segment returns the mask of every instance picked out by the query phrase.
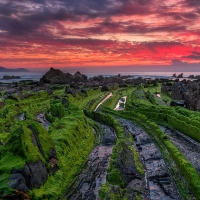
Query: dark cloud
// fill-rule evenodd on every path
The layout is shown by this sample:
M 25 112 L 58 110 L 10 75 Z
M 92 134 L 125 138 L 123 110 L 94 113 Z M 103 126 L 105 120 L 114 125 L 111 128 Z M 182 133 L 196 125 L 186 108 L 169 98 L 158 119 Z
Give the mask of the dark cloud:
M 109 53 L 115 59 L 130 59 L 135 56 L 139 60 L 149 60 L 155 58 L 159 61 L 163 60 L 168 62 L 172 59 L 172 65 L 187 64 L 187 63 L 171 58 L 181 58 L 199 60 L 200 55 L 193 52 L 194 44 L 198 47 L 198 42 L 193 38 L 197 37 L 199 31 L 197 26 L 200 16 L 200 6 L 199 0 L 184 0 L 178 4 L 171 5 L 171 0 L 168 4 L 162 1 L 156 0 L 28 0 L 21 0 L 17 1 L 7 1 L 10 3 L 0 3 L 0 50 L 15 54 L 20 50 L 25 54 L 32 54 L 36 51 L 42 54 L 42 52 L 53 55 L 61 51 L 69 51 L 77 55 L 86 52 L 97 54 L 101 53 L 100 57 L 106 57 Z M 123 37 L 118 42 L 116 38 L 120 38 L 120 33 Z M 137 53 L 143 57 L 138 58 Z M 194 35 L 194 37 L 190 37 L 190 33 Z M 191 55 L 187 56 L 190 51 Z M 109 36 L 110 40 L 106 40 Z M 150 40 L 152 42 L 145 42 Z
M 200 1 L 198 0 L 185 0 L 185 4 L 188 6 L 192 7 L 196 7 L 200 6 Z
M 186 24 L 182 23 L 170 22 L 165 24 L 154 26 L 150 24 L 135 22 L 113 22 L 109 17 L 116 16 L 123 16 L 136 15 L 147 16 L 150 14 L 155 13 L 155 7 L 156 1 L 148 0 L 123 0 L 125 1 L 117 0 L 70 0 L 66 1 L 62 0 L 55 1 L 51 0 L 47 1 L 33 0 L 28 3 L 21 5 L 17 4 L 13 1 L 7 4 L 0 4 L 0 11 L 2 10 L 0 17 L 0 30 L 16 35 L 19 34 L 33 34 L 41 30 L 46 30 L 53 27 L 62 33 L 78 35 L 77 34 L 83 35 L 84 34 L 90 35 L 92 34 L 115 33 L 116 30 L 119 33 L 138 33 L 167 32 L 173 32 L 184 31 L 186 28 Z M 90 19 L 97 18 L 97 16 L 106 20 L 103 22 L 80 30 L 66 29 L 60 25 L 60 21 L 66 21 L 78 22 Z M 168 15 L 172 16 L 176 19 L 181 19 L 185 18 L 189 19 L 196 18 L 198 14 L 192 13 L 188 13 L 182 14 L 169 12 Z M 159 9 L 158 14 L 162 15 L 163 7 L 162 6 L 161 12 Z M 166 11 L 163 15 L 166 17 L 167 13 Z M 35 5 L 39 3 L 39 7 Z
M 182 61 L 178 59 L 173 59 L 171 62 L 172 65 L 179 66 L 185 66 L 198 65 L 200 64 L 200 62 L 195 63 L 185 62 L 187 61 Z
M 192 52 L 192 54 L 188 56 L 183 56 L 183 58 L 188 58 L 196 60 L 200 60 L 200 52 Z

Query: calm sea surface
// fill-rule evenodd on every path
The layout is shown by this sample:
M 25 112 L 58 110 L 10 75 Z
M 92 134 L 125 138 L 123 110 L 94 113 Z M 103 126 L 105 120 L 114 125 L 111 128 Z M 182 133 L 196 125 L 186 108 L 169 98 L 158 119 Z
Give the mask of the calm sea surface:
M 30 80 L 39 81 L 45 73 L 43 72 L 0 72 L 0 82 L 8 83 L 13 82 L 17 82 L 21 80 Z M 116 71 L 112 73 L 107 73 L 103 72 L 98 74 L 96 73 L 84 73 L 89 77 L 91 77 L 102 74 L 102 75 L 107 76 L 111 76 L 120 74 L 123 75 L 131 75 L 135 77 L 136 78 L 140 76 L 146 78 L 167 78 L 171 77 L 174 73 L 178 74 L 177 75 L 181 73 L 181 72 L 130 72 Z M 4 80 L 2 79 L 4 75 L 10 75 L 20 76 L 21 78 L 22 79 L 18 79 Z M 188 77 L 190 75 L 200 75 L 200 72 L 184 72 L 183 75 L 184 77 Z

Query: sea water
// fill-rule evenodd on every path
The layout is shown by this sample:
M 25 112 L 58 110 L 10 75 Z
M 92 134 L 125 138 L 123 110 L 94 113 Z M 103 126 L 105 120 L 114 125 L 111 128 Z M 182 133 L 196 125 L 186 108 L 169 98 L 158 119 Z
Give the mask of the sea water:
M 182 73 L 182 72 L 137 72 L 131 71 L 127 72 L 119 71 L 115 71 L 111 73 L 107 73 L 104 71 L 101 72 L 103 73 L 98 73 L 98 74 L 94 72 L 88 73 L 90 72 L 84 73 L 84 70 L 80 72 L 88 76 L 88 78 L 99 75 L 107 76 L 114 76 L 119 74 L 124 75 L 130 75 L 134 77 L 135 78 L 141 77 L 144 78 L 168 78 L 172 77 L 173 74 L 176 73 L 176 75 L 178 75 Z M 17 81 L 28 80 L 39 81 L 45 73 L 46 72 L 0 72 L 0 82 L 6 83 L 19 82 Z M 192 75 L 197 76 L 195 75 L 200 75 L 200 72 L 183 72 L 183 73 L 183 77 L 187 77 L 190 75 Z M 6 75 L 12 76 L 12 75 L 22 77 L 19 79 L 13 79 L 5 80 L 4 81 L 3 76 Z M 62 72 L 67 72 L 66 70 Z

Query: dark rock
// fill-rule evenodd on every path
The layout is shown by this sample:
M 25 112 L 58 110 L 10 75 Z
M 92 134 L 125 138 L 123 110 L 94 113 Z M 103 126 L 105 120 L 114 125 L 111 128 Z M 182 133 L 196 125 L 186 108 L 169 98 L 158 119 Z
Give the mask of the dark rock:
M 80 94 L 80 91 L 70 88 L 69 87 L 66 91 L 66 94 L 70 94 L 74 97 L 76 97 L 76 94 Z
M 104 85 L 101 89 L 102 92 L 109 91 L 109 90 L 108 86 Z
M 70 87 L 74 89 L 80 89 L 79 85 L 77 83 L 73 82 L 71 84 L 70 82 Z
M 120 77 L 108 77 L 110 78 L 106 78 L 104 82 L 107 84 L 113 84 L 117 83 L 118 84 L 122 84 L 123 82 L 122 78 Z
M 74 75 L 74 81 L 77 82 L 83 82 L 87 81 L 87 76 L 83 74 L 81 74 L 78 70 Z
M 11 76 L 7 75 L 4 75 L 3 78 L 4 80 L 15 79 L 20 79 L 21 77 L 20 76 L 16 76 L 12 75 Z
M 39 188 L 42 184 L 46 182 L 48 176 L 48 172 L 46 167 L 45 167 L 41 161 L 41 160 L 36 161 L 38 162 L 30 163 L 26 164 L 22 173 L 22 174 L 25 178 L 26 182 L 28 188 L 32 189 L 35 188 Z
M 88 90 L 84 89 L 79 90 L 81 91 L 81 93 L 85 94 L 87 97 L 87 91 Z
M 106 125 L 101 125 L 101 130 L 102 128 L 103 132 L 102 144 L 106 145 L 115 144 L 117 139 L 117 137 L 114 130 L 115 129 L 109 128 L 108 129 Z
M 188 78 L 194 79 L 195 78 L 194 75 L 190 75 Z
M 29 189 L 26 184 L 26 181 L 22 174 L 18 173 L 14 173 L 16 174 L 11 174 L 10 178 L 9 179 L 9 187 L 17 190 L 22 191 L 26 193 L 27 193 Z
M 68 83 L 72 81 L 73 79 L 71 75 L 63 73 L 63 72 L 58 69 L 50 68 L 50 70 L 42 77 L 40 81 L 44 83 Z
M 60 97 L 56 95 L 54 96 L 54 100 L 60 100 Z
M 184 101 L 182 100 L 176 101 L 172 100 L 170 104 L 170 106 L 179 106 L 184 107 L 185 105 Z
M 91 79 L 94 81 L 99 81 L 97 82 L 102 81 L 104 80 L 104 77 L 101 75 L 97 76 L 95 76 Z
M 200 79 L 200 75 L 198 75 L 193 78 L 197 79 Z
M 180 74 L 175 78 L 183 78 L 183 73 L 182 73 Z
M 176 73 L 175 72 L 172 76 L 172 77 L 176 77 Z
M 5 98 L 8 99 L 13 99 L 11 100 L 19 101 L 18 98 L 18 96 L 16 95 L 9 95 Z
M 48 94 L 49 95 L 53 94 L 53 90 L 49 88 L 46 90 Z
M 39 159 L 38 161 L 37 161 L 33 163 L 27 163 L 24 168 L 23 170 L 12 170 L 9 184 L 11 188 L 22 191 L 26 193 L 27 193 L 27 191 L 32 189 L 34 188 L 38 188 L 43 184 L 46 182 L 48 175 L 48 171 L 47 169 Z

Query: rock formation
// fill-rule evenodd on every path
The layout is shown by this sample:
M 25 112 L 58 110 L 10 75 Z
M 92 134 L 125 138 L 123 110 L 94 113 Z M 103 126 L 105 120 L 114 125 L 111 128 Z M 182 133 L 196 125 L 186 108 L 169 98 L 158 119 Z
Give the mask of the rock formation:
M 173 85 L 171 86 L 162 84 L 162 92 L 169 94 L 170 91 L 172 99 L 177 100 L 184 100 L 186 105 L 189 109 L 196 110 L 200 110 L 200 80 L 188 81 L 185 80 L 181 81 L 175 81 Z
M 72 79 L 73 81 L 73 76 L 69 74 L 66 74 L 61 71 L 58 69 L 50 68 L 50 70 L 41 78 L 41 82 L 46 83 L 67 83 L 71 82 Z
M 85 82 L 87 80 L 87 76 L 80 73 L 79 71 L 74 74 L 74 76 L 68 73 L 65 73 L 61 71 L 58 69 L 50 68 L 50 70 L 41 78 L 41 82 L 44 83 L 61 83 L 59 84 L 66 83 L 64 84 L 69 83 L 73 82 L 71 81 L 78 82 Z

